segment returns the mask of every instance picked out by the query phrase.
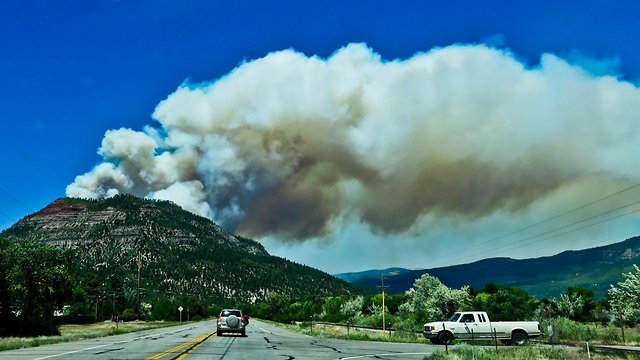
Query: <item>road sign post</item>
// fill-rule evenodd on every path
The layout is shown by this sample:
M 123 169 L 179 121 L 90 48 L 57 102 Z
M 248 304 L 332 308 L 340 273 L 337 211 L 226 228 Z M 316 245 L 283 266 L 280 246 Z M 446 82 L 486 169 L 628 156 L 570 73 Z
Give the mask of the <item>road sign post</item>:
M 180 313 L 180 324 L 182 321 L 182 311 L 185 309 L 181 306 L 179 306 L 178 309 Z

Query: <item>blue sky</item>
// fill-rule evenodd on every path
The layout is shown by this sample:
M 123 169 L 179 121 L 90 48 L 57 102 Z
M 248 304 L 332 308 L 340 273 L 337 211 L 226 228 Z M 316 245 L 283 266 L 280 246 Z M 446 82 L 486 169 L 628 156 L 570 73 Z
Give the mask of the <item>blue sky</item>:
M 385 60 L 406 59 L 415 54 L 454 44 L 484 44 L 509 51 L 517 61 L 531 68 L 538 67 L 542 53 L 552 54 L 584 68 L 594 75 L 614 75 L 618 80 L 638 86 L 640 75 L 640 28 L 637 23 L 640 2 L 634 1 L 484 1 L 313 1 L 227 2 L 187 0 L 181 1 L 149 0 L 29 1 L 3 2 L 0 6 L 0 117 L 0 161 L 4 166 L 0 183 L 0 228 L 4 228 L 65 194 L 65 189 L 76 177 L 89 171 L 102 160 L 97 151 L 107 130 L 122 128 L 140 130 L 146 125 L 159 126 L 151 117 L 155 108 L 184 82 L 195 83 L 213 81 L 228 73 L 241 63 L 264 57 L 271 52 L 292 49 L 305 55 L 326 58 L 350 43 L 364 43 Z M 304 247 L 288 247 L 266 239 L 276 253 L 328 270 L 357 270 L 297 256 Z M 344 233 L 359 232 L 348 225 Z

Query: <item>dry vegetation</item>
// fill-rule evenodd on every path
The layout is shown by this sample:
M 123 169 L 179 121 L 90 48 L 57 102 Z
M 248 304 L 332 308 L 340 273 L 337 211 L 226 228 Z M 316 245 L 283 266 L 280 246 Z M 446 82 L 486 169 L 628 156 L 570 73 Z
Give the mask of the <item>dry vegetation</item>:
M 452 349 L 447 353 L 443 350 L 429 356 L 425 357 L 425 360 L 464 360 L 468 359 L 483 360 L 529 360 L 533 359 L 540 360 L 581 360 L 585 359 L 600 360 L 626 359 L 631 360 L 640 360 L 640 355 L 632 353 L 594 351 L 592 348 L 588 353 L 586 347 L 582 348 L 526 346 L 518 347 L 500 347 L 496 350 L 490 347 L 482 347 L 463 344 Z
M 58 343 L 108 336 L 157 328 L 177 325 L 177 322 L 166 322 L 162 321 L 152 322 L 140 322 L 136 321 L 132 322 L 121 323 L 117 325 L 112 322 L 106 322 L 82 325 L 62 325 L 59 327 L 61 334 L 60 336 L 43 336 L 28 338 L 10 337 L 4 338 L 0 338 L 0 351 Z

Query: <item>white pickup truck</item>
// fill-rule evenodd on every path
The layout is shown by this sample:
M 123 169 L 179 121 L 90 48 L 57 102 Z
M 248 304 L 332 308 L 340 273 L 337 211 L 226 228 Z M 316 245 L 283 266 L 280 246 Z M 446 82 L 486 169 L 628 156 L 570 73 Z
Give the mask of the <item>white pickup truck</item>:
M 505 344 L 523 345 L 527 342 L 529 338 L 534 338 L 542 335 L 538 321 L 520 321 L 498 322 L 491 322 L 486 312 L 470 311 L 472 312 L 455 312 L 447 321 L 431 322 L 424 325 L 423 335 L 435 344 L 451 344 L 454 339 L 468 340 L 479 339 L 492 339 L 495 337 Z

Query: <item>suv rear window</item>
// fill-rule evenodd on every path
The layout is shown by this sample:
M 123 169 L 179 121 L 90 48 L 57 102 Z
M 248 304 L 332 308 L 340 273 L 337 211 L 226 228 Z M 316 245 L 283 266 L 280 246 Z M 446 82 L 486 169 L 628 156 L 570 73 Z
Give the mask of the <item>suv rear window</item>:
M 241 312 L 238 310 L 223 310 L 220 315 L 222 317 L 227 317 L 231 315 L 234 315 L 238 317 L 241 317 Z

